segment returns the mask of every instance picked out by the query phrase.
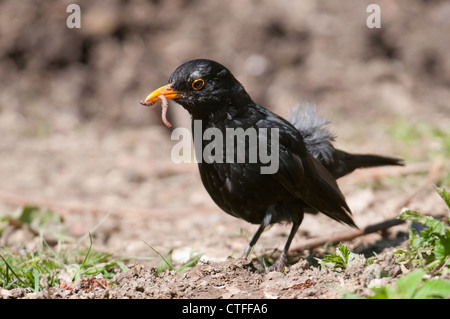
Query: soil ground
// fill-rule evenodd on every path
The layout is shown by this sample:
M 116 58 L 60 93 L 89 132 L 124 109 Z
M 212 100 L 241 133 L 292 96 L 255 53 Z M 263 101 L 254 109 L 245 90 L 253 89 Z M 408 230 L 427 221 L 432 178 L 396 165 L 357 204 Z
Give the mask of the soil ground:
M 82 28 L 69 30 L 65 25 L 67 1 L 47 1 L 43 4 L 27 1 L 0 1 L 0 66 L 2 70 L 0 98 L 0 215 L 9 215 L 17 206 L 32 205 L 50 208 L 65 219 L 60 230 L 72 238 L 81 238 L 91 231 L 94 240 L 93 249 L 130 259 L 127 272 L 118 272 L 111 285 L 100 278 L 35 293 L 26 289 L 0 290 L 3 296 L 9 298 L 161 298 L 315 298 L 320 299 L 343 298 L 346 291 L 368 296 L 371 286 L 389 284 L 408 271 L 395 262 L 394 251 L 405 246 L 409 223 L 343 242 L 353 251 L 367 257 L 378 257 L 370 268 L 357 261 L 341 272 L 321 268 L 312 260 L 323 257 L 325 245 L 310 249 L 299 249 L 308 241 L 325 236 L 332 237 L 352 230 L 321 215 L 306 217 L 292 244 L 291 263 L 283 273 L 261 273 L 257 256 L 277 256 L 289 233 L 289 225 L 275 225 L 263 234 L 250 259 L 246 261 L 239 258 L 257 227 L 223 213 L 211 200 L 203 187 L 195 164 L 174 164 L 169 156 L 175 142 L 170 139 L 170 131 L 160 122 L 160 108 L 148 109 L 138 104 L 150 91 L 164 84 L 175 67 L 190 58 L 207 57 L 227 65 L 257 102 L 284 116 L 288 115 L 290 107 L 302 99 L 317 102 L 319 113 L 329 118 L 338 137 L 335 145 L 350 152 L 366 152 L 403 156 L 408 164 L 403 168 L 388 168 L 359 171 L 338 181 L 360 228 L 397 217 L 404 206 L 437 216 L 449 214 L 432 187 L 448 175 L 448 157 L 433 156 L 442 152 L 442 144 L 424 130 L 446 130 L 450 125 L 449 3 L 445 1 L 378 1 L 382 15 L 382 29 L 369 29 L 366 25 L 368 1 L 261 1 L 256 3 L 195 1 L 78 1 L 82 11 Z M 179 265 L 191 254 L 203 254 L 198 266 L 181 273 L 172 270 L 157 275 L 155 267 L 161 260 L 148 245 L 165 255 L 172 249 L 174 262 Z M 40 237 L 10 225 L 1 235 L 1 245 L 34 250 Z M 169 118 L 175 127 L 189 127 L 189 115 L 178 105 L 170 103 Z

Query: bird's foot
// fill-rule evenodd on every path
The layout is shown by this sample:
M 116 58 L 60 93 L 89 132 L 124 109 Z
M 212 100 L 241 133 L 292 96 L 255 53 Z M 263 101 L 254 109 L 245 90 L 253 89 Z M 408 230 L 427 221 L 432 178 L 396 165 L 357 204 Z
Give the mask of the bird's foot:
M 252 248 L 249 244 L 245 250 L 242 256 L 242 258 L 247 259 L 252 249 Z
M 270 272 L 274 271 L 279 272 L 283 271 L 283 270 L 285 266 L 286 259 L 286 255 L 283 251 L 280 256 L 276 261 L 276 262 L 269 267 L 266 272 Z

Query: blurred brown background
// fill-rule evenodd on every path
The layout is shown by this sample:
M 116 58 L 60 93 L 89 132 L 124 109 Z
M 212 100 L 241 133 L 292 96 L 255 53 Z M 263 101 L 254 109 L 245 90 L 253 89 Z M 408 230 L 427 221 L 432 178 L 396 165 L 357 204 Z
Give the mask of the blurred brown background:
M 206 0 L 64 1 L 2 0 L 0 6 L 0 204 L 6 214 L 16 205 L 33 203 L 52 204 L 60 210 L 70 203 L 80 215 L 70 226 L 73 234 L 86 234 L 91 214 L 82 214 L 83 207 L 89 206 L 88 211 L 134 211 L 139 218 L 132 220 L 130 212 L 125 220 L 120 216 L 103 225 L 105 233 L 117 234 L 126 227 L 132 236 L 154 235 L 148 242 L 157 243 L 156 232 L 161 231 L 161 242 L 176 244 L 168 235 L 176 226 L 178 234 L 191 234 L 190 242 L 211 238 L 213 247 L 223 246 L 215 238 L 188 232 L 201 224 L 214 235 L 229 234 L 229 230 L 218 224 L 218 219 L 236 225 L 237 221 L 220 212 L 203 189 L 195 164 L 176 165 L 170 161 L 170 131 L 161 122 L 159 105 L 149 110 L 138 103 L 152 90 L 167 83 L 168 76 L 181 63 L 194 58 L 214 59 L 228 67 L 246 88 L 256 102 L 284 116 L 294 104 L 303 99 L 316 102 L 320 113 L 333 121 L 332 130 L 339 134 L 337 145 L 352 151 L 365 151 L 404 156 L 408 163 L 431 160 L 429 155 L 443 146 L 426 133 L 409 143 L 394 139 L 399 125 L 406 126 L 404 134 L 417 133 L 416 128 L 447 131 L 450 126 L 450 1 L 392 0 L 375 1 L 349 0 L 210 1 Z M 218 213 L 193 220 L 193 224 L 164 224 L 143 220 L 147 213 L 131 209 L 135 207 L 152 211 L 151 218 L 181 216 L 166 214 L 166 209 L 206 208 Z M 77 3 L 81 9 L 81 29 L 69 29 L 66 25 L 67 5 Z M 381 7 L 381 29 L 368 29 L 366 7 L 373 2 Z M 168 118 L 175 126 L 188 125 L 188 113 L 171 101 Z M 373 191 L 355 195 L 350 201 L 356 215 L 374 200 Z M 133 249 L 123 233 L 115 240 L 127 249 Z M 399 213 L 382 207 L 380 211 L 390 215 Z M 364 200 L 364 194 L 370 197 L 358 208 L 355 202 Z M 346 195 L 353 189 L 343 185 Z M 426 201 L 420 199 L 422 211 Z M 431 207 L 436 198 L 429 199 Z
M 70 128 L 88 120 L 103 120 L 110 124 L 143 125 L 152 121 L 137 103 L 152 89 L 166 83 L 168 76 L 179 64 L 193 58 L 211 58 L 229 67 L 257 102 L 282 113 L 302 98 L 317 102 L 324 113 L 338 119 L 347 119 L 356 112 L 362 116 L 372 118 L 390 116 L 422 117 L 434 112 L 449 112 L 450 58 L 450 3 L 446 1 L 329 1 L 237 1 L 176 0 L 172 1 L 30 1 L 4 1 L 0 1 L 0 56 L 1 82 L 0 99 L 2 126 L 16 119 L 14 128 L 27 126 L 29 130 L 37 125 L 48 126 L 49 130 Z M 66 8 L 71 2 L 81 6 L 81 29 L 68 29 Z M 366 7 L 371 3 L 378 3 L 381 9 L 381 29 L 368 29 Z

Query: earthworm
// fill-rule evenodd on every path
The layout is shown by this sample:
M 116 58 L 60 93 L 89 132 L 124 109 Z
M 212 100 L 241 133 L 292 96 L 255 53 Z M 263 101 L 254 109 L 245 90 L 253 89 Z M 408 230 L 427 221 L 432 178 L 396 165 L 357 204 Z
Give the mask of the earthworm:
M 164 95 L 160 95 L 159 94 L 158 99 L 160 99 L 162 103 L 162 114 L 161 116 L 162 120 L 166 127 L 170 128 L 173 125 L 166 119 L 168 107 L 168 102 L 165 96 Z M 157 102 L 147 102 L 141 101 L 140 104 L 147 106 L 152 106 Z

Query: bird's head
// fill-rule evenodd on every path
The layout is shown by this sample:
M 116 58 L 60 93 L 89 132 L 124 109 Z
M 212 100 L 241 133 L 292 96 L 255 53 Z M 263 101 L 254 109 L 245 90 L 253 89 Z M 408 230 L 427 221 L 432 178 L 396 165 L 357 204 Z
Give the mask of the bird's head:
M 210 113 L 220 109 L 231 107 L 238 107 L 242 105 L 246 105 L 252 101 L 241 84 L 236 79 L 230 71 L 222 65 L 212 60 L 199 59 L 186 62 L 180 66 L 170 75 L 168 84 L 157 89 L 147 96 L 145 103 L 152 104 L 160 99 L 159 96 L 163 95 L 167 99 L 172 99 L 181 105 L 192 114 L 201 116 L 204 114 Z

